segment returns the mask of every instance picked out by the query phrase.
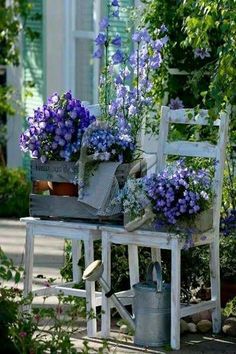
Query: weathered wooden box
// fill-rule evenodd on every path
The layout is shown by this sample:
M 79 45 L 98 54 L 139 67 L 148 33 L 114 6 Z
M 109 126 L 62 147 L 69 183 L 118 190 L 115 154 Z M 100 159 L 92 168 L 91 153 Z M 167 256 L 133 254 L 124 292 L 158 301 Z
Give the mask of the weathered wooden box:
M 153 223 L 151 222 L 147 222 L 142 225 L 142 226 L 138 228 L 142 230 L 155 231 L 166 232 L 170 232 L 170 233 L 177 230 L 185 232 L 188 230 L 193 233 L 202 233 L 207 231 L 213 227 L 213 209 L 208 209 L 204 211 L 203 211 L 192 218 L 190 222 L 183 221 L 179 222 L 173 226 L 163 225 L 158 226 L 158 228 L 154 227 Z M 129 222 L 129 217 L 125 213 L 124 218 L 124 228 Z
M 78 167 L 75 162 L 55 161 L 49 161 L 45 163 L 41 163 L 41 161 L 36 159 L 31 159 L 31 178 L 33 186 L 30 196 L 30 208 L 29 210 L 30 216 L 38 217 L 57 218 L 65 218 L 82 219 L 98 221 L 111 221 L 122 222 L 122 215 L 119 214 L 101 218 L 94 214 L 94 212 L 91 208 L 86 206 L 78 201 L 77 196 L 55 195 L 51 195 L 49 189 L 43 192 L 34 187 L 37 185 L 37 181 L 45 181 L 46 187 L 48 181 L 53 182 L 64 182 L 75 183 L 78 172 Z M 125 182 L 132 164 L 122 164 L 117 168 L 116 176 L 120 186 L 122 186 Z

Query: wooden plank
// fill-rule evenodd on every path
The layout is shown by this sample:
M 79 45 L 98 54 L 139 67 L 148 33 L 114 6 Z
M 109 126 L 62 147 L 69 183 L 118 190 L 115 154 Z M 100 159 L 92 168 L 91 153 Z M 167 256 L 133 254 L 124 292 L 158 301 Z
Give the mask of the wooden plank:
M 34 180 L 41 180 L 57 182 L 69 182 L 73 183 L 75 180 L 75 178 L 78 174 L 78 167 L 74 164 L 77 164 L 75 162 L 57 161 L 49 161 L 43 164 L 40 160 L 36 159 L 32 159 L 31 162 L 31 179 Z
M 216 300 L 210 300 L 208 301 L 203 301 L 197 304 L 189 305 L 190 306 L 185 306 L 181 307 L 180 313 L 180 317 L 182 318 L 186 316 L 187 316 L 203 311 L 211 309 L 214 309 L 216 306 Z
M 176 141 L 174 142 L 170 142 L 166 143 L 164 149 L 164 153 L 167 155 L 176 155 L 183 156 L 200 157 L 211 158 L 215 158 L 217 154 L 217 150 L 215 146 L 207 142 L 196 142 L 180 141 Z
M 48 196 L 44 195 L 30 194 L 30 216 L 39 217 L 50 217 L 82 219 L 88 221 L 95 220 L 99 222 L 108 222 L 122 223 L 122 215 L 120 214 L 112 216 L 100 217 L 94 214 L 94 209 L 85 205 L 77 200 L 77 197 L 59 196 Z

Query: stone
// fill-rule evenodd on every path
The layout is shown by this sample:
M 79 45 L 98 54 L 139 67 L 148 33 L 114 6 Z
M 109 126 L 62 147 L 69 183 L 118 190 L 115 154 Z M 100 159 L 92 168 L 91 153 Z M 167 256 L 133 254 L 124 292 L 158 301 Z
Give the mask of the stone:
M 190 333 L 196 333 L 197 331 L 197 325 L 194 323 L 188 323 L 188 328 Z
M 226 319 L 223 324 L 222 331 L 226 334 L 233 337 L 236 337 L 236 317 L 230 317 Z
M 197 324 L 197 329 L 202 333 L 207 333 L 212 327 L 212 322 L 208 320 L 200 320 Z
M 188 332 L 189 330 L 188 324 L 185 320 L 181 319 L 180 320 L 180 333 L 182 334 Z
M 128 326 L 124 324 L 120 326 L 120 332 L 124 334 L 127 334 L 128 332 Z
M 193 323 L 197 324 L 201 319 L 200 317 L 200 313 L 195 313 L 197 314 L 192 315 L 192 319 Z
M 197 324 L 200 320 L 207 320 L 211 321 L 211 311 L 209 310 L 204 310 L 206 311 L 202 311 L 193 315 L 192 316 L 192 321 Z

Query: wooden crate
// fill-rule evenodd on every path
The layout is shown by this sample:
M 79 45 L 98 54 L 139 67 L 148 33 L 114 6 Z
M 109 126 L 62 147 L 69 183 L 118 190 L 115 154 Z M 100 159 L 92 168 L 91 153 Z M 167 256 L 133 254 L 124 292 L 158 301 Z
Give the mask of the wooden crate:
M 99 217 L 93 214 L 93 210 L 77 200 L 77 196 L 72 197 L 68 196 L 60 196 L 50 195 L 49 191 L 40 194 L 33 187 L 32 192 L 30 195 L 30 208 L 29 210 L 30 216 L 36 217 L 57 218 L 63 218 L 81 219 L 107 222 L 114 221 L 120 224 L 123 220 L 121 214 L 104 217 Z M 68 182 L 73 183 L 78 175 L 78 167 L 75 162 L 55 161 L 49 161 L 45 163 L 41 163 L 39 159 L 31 159 L 31 178 L 34 187 L 34 181 Z M 122 164 L 117 168 L 116 176 L 121 187 L 125 182 L 132 164 Z
M 189 229 L 193 230 L 193 233 L 202 233 L 207 231 L 213 227 L 213 209 L 208 209 L 204 211 L 198 214 L 196 214 L 195 218 L 194 216 L 191 223 L 186 223 L 188 222 L 183 221 L 176 223 L 173 227 L 170 225 L 171 226 L 166 225 L 160 226 L 159 229 L 154 228 L 154 227 L 151 222 L 147 222 L 142 225 L 139 229 L 149 231 L 172 232 L 172 227 L 175 232 L 177 229 L 185 231 Z M 124 226 L 129 223 L 129 217 L 126 213 L 124 216 Z

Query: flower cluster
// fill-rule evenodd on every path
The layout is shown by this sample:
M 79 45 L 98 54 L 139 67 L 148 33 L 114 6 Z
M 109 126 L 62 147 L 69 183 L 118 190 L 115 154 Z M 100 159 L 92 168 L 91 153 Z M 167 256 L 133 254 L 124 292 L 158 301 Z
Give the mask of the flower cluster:
M 152 92 L 152 76 L 160 66 L 162 62 L 162 57 L 161 52 L 168 39 L 167 35 L 161 38 L 153 40 L 150 36 L 146 28 L 142 28 L 134 32 L 132 36 L 132 52 L 127 52 L 127 44 L 124 45 L 125 49 L 122 49 L 122 40 L 120 35 L 116 34 L 114 38 L 110 36 L 109 25 L 109 20 L 111 16 L 116 16 L 119 9 L 119 5 L 118 1 L 112 1 L 108 8 L 108 16 L 103 19 L 100 24 L 100 32 L 95 40 L 98 49 L 94 52 L 94 57 L 100 58 L 104 55 L 104 60 L 105 66 L 101 80 L 101 104 L 105 120 L 109 121 L 123 119 L 130 125 L 132 135 L 136 138 L 137 134 L 141 129 L 143 121 L 146 117 L 146 114 L 150 109 L 153 103 Z M 113 50 L 113 54 L 109 56 L 112 51 L 108 50 L 110 45 Z M 160 28 L 159 33 L 164 33 Z M 117 10 L 113 11 L 114 5 Z
M 134 140 L 131 135 L 128 127 L 112 127 L 108 125 L 102 126 L 96 124 L 98 129 L 93 129 L 90 134 L 86 134 L 83 140 L 83 146 L 87 147 L 89 154 L 93 154 L 93 158 L 96 160 L 114 161 L 118 161 L 126 163 L 131 161 L 133 157 L 133 153 L 135 149 L 135 145 Z
M 56 93 L 49 97 L 47 103 L 40 108 L 34 110 L 34 115 L 28 118 L 28 127 L 25 132 L 21 134 L 20 141 L 21 150 L 25 152 L 29 151 L 31 157 L 39 159 L 43 162 L 50 160 L 63 160 L 68 161 L 78 159 L 81 145 L 82 136 L 85 130 L 95 119 L 95 117 L 90 115 L 89 111 L 84 107 L 80 101 L 72 97 L 70 90 L 61 96 Z
M 232 209 L 233 210 L 230 210 L 227 216 L 221 218 L 220 223 L 220 229 L 223 235 L 226 236 L 236 235 L 236 210 Z
M 150 200 L 149 200 L 143 187 L 143 180 L 141 179 L 128 179 L 124 187 L 120 192 L 115 201 L 115 202 L 122 203 L 123 210 L 124 214 L 127 214 L 131 220 L 135 219 L 137 217 L 141 217 L 143 214 L 145 208 L 149 205 L 150 205 Z
M 178 162 L 176 166 L 172 171 L 167 169 L 159 174 L 155 174 L 144 178 L 144 188 L 149 199 L 151 200 L 153 212 L 166 222 L 169 224 L 175 224 L 178 220 L 182 220 L 187 217 L 192 216 L 208 208 L 211 200 L 211 180 L 208 171 L 202 169 L 197 171 L 187 167 L 182 162 Z
M 171 166 L 167 168 L 159 174 L 153 174 L 134 181 L 128 181 L 123 190 L 121 196 L 124 212 L 132 216 L 142 216 L 145 207 L 150 206 L 154 215 L 154 224 L 158 228 L 162 225 L 171 225 L 175 224 L 179 221 L 187 220 L 199 213 L 209 208 L 212 199 L 211 182 L 210 176 L 208 171 L 203 169 L 195 171 L 192 168 L 186 167 L 182 161 L 178 161 L 175 167 Z

